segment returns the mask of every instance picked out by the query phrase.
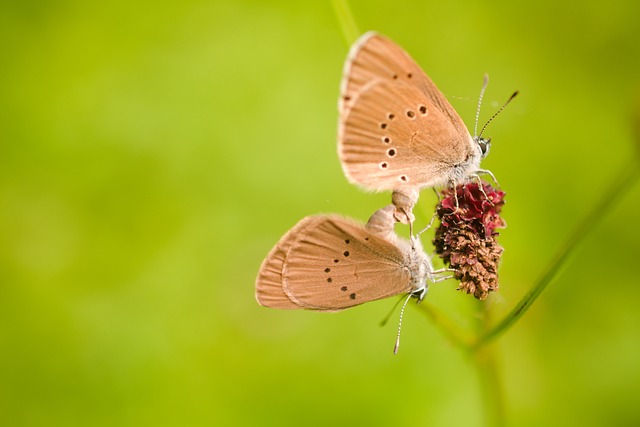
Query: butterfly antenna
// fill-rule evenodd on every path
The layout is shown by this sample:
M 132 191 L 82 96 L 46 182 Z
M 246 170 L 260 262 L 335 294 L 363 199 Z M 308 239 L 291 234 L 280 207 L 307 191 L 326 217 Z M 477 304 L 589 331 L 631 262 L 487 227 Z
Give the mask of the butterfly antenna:
M 398 353 L 398 351 L 400 343 L 400 338 L 402 323 L 404 311 L 407 304 L 413 293 L 409 293 L 402 307 L 400 314 L 399 324 L 398 326 L 397 337 L 394 348 L 394 355 Z
M 429 229 L 430 229 L 433 224 L 434 221 L 437 216 L 437 211 L 435 211 L 430 221 L 425 228 L 424 228 L 416 235 L 419 236 L 420 236 Z
M 506 106 L 519 94 L 519 91 L 515 91 L 499 110 L 486 122 L 477 138 L 480 138 L 484 131 L 487 127 L 490 122 L 499 114 L 503 111 Z
M 477 135 L 477 130 L 480 111 L 483 98 L 486 88 L 488 84 L 489 78 L 488 74 L 485 73 L 484 76 L 483 86 L 482 86 L 479 97 L 478 102 L 475 119 L 474 134 L 474 136 Z
M 395 311 L 397 307 L 402 301 L 404 299 L 400 298 L 394 305 L 390 311 L 383 319 L 380 323 L 380 327 L 382 327 L 386 325 L 388 321 Z

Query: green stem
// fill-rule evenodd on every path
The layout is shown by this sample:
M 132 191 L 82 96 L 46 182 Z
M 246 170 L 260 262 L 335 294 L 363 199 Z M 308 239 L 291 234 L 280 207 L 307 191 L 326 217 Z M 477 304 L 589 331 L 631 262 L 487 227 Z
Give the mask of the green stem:
M 445 315 L 434 307 L 433 305 L 426 302 L 424 302 L 419 305 L 420 311 L 427 315 L 434 325 L 441 330 L 450 341 L 457 346 L 463 348 L 469 348 L 472 342 L 471 338 L 466 334 L 451 320 Z
M 485 411 L 486 425 L 489 426 L 501 427 L 506 425 L 505 412 L 504 397 L 496 353 L 493 345 L 487 345 L 472 352 L 472 359 L 477 370 L 481 389 L 480 392 L 484 402 L 483 407 Z M 479 311 L 478 336 L 485 332 L 489 326 L 489 321 L 490 313 L 485 302 L 479 302 Z
M 345 39 L 348 45 L 350 45 L 357 39 L 360 34 L 360 32 L 351 13 L 349 6 L 346 0 L 332 0 L 332 3 Z
M 601 193 L 601 199 L 579 224 L 559 250 L 554 258 L 532 289 L 528 292 L 504 319 L 491 329 L 485 332 L 471 348 L 477 349 L 485 345 L 509 329 L 528 309 L 554 278 L 569 256 L 576 247 L 603 218 L 607 212 L 611 210 L 614 205 L 621 200 L 624 194 L 631 189 L 636 180 L 640 177 L 638 163 L 634 158 L 632 164 L 625 168 L 619 177 L 612 181 L 611 185 Z
M 485 411 L 486 421 L 486 426 L 492 426 L 501 427 L 506 425 L 504 402 L 504 395 L 499 377 L 498 366 L 493 345 L 488 345 L 480 349 L 473 354 L 476 368 L 478 372 L 482 398 L 484 402 L 483 407 Z

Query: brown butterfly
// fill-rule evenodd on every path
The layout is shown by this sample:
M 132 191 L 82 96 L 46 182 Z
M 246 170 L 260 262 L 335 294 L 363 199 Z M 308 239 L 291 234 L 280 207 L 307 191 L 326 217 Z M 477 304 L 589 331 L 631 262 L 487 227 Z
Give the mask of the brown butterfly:
M 444 280 L 435 276 L 446 270 L 434 271 L 430 259 L 424 252 L 419 240 L 413 236 L 410 241 L 397 236 L 393 229 L 395 208 L 393 204 L 374 212 L 366 225 L 337 215 L 317 215 L 304 218 L 284 235 L 263 261 L 256 282 L 256 299 L 263 306 L 281 309 L 303 309 L 327 311 L 338 311 L 367 302 L 400 294 L 409 294 L 422 300 L 427 292 L 429 282 Z
M 392 200 L 397 209 L 395 215 L 397 220 L 407 223 L 413 222 L 412 209 L 422 189 L 461 182 L 480 173 L 491 173 L 480 169 L 480 161 L 489 153 L 490 141 L 479 136 L 472 137 L 460 117 L 436 86 L 411 57 L 399 46 L 392 41 L 374 32 L 367 32 L 353 45 L 345 63 L 339 105 L 338 151 L 343 170 L 348 180 L 368 190 L 393 192 Z

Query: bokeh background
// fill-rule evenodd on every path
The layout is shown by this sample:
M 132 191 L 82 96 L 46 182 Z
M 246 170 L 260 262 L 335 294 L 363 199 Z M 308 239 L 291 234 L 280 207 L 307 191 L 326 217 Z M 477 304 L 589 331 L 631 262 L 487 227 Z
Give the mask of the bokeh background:
M 4 1 L 0 6 L 0 422 L 6 426 L 220 425 L 485 425 L 482 392 L 473 363 L 413 304 L 406 310 L 400 355 L 393 356 L 396 315 L 385 328 L 377 326 L 396 300 L 379 301 L 336 314 L 275 311 L 258 306 L 254 299 L 254 280 L 261 261 L 283 233 L 305 215 L 334 211 L 363 220 L 390 200 L 388 194 L 366 194 L 346 182 L 336 156 L 337 92 L 348 45 L 331 2 L 219 0 L 210 1 L 92 2 L 70 1 Z M 494 145 L 483 166 L 494 171 L 507 195 L 500 291 L 488 300 L 491 317 L 499 320 L 528 291 L 570 233 L 636 153 L 633 142 L 632 109 L 640 87 L 640 4 L 636 1 L 464 1 L 460 2 L 353 0 L 349 2 L 360 31 L 379 30 L 405 47 L 440 87 L 470 127 L 484 72 L 492 76 L 481 117 L 485 120 L 517 88 L 522 93 L 488 129 Z M 640 282 L 638 278 L 640 186 L 635 185 L 605 211 L 540 300 L 495 345 L 508 422 L 513 425 L 637 426 L 640 422 Z M 461 327 L 473 331 L 478 304 L 447 282 L 433 286 L 427 300 Z M 417 210 L 421 223 L 430 217 L 436 197 L 426 190 Z

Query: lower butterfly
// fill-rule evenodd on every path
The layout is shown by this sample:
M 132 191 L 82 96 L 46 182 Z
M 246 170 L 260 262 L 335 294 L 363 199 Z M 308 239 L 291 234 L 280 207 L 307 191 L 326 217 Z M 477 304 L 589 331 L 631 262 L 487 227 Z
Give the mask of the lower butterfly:
M 324 311 L 338 311 L 367 302 L 406 293 L 422 301 L 428 289 L 428 282 L 435 282 L 447 278 L 439 276 L 447 270 L 434 270 L 429 257 L 425 253 L 418 238 L 412 236 L 410 241 L 397 236 L 393 230 L 395 206 L 389 205 L 374 213 L 366 225 L 337 215 L 320 215 L 306 217 L 285 234 L 263 261 L 256 282 L 256 299 L 262 306 L 280 309 L 304 309 Z

